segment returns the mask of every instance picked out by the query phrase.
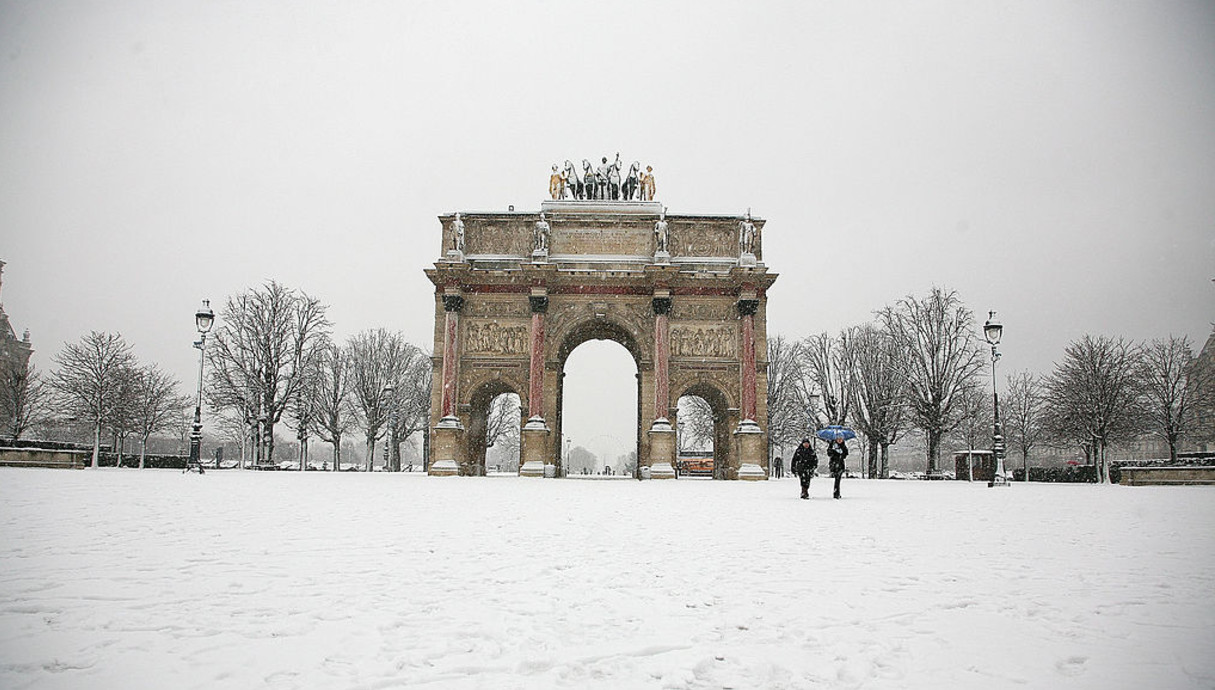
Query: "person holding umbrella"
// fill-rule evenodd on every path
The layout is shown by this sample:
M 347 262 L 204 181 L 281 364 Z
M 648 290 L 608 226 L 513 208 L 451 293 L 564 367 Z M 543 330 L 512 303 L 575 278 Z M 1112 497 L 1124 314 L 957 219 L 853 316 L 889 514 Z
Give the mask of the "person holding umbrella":
M 811 480 L 818 465 L 817 455 L 810 438 L 803 439 L 793 455 L 790 470 L 799 477 L 801 488 L 801 499 L 809 499 L 808 491 Z
M 840 485 L 845 469 L 844 459 L 849 455 L 845 440 L 856 438 L 856 433 L 849 428 L 839 425 L 830 425 L 816 432 L 816 436 L 828 443 L 829 469 L 835 481 L 834 488 L 834 498 L 840 499 Z
M 834 479 L 834 499 L 841 499 L 840 487 L 842 478 L 845 472 L 845 459 L 849 452 L 845 442 L 841 437 L 829 442 L 827 451 L 829 458 L 829 469 L 831 474 Z

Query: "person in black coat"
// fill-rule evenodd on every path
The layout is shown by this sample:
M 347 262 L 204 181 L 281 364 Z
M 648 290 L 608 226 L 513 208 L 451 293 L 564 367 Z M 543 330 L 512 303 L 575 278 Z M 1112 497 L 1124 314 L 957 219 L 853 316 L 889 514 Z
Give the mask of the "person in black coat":
M 837 439 L 828 443 L 829 469 L 831 474 L 834 479 L 834 498 L 837 499 L 841 498 L 840 489 L 841 480 L 845 472 L 845 459 L 848 454 L 848 449 L 843 439 Z
M 801 444 L 796 450 L 791 461 L 791 471 L 799 477 L 801 488 L 801 499 L 808 499 L 808 489 L 812 478 L 818 465 L 817 455 L 810 438 L 804 438 Z

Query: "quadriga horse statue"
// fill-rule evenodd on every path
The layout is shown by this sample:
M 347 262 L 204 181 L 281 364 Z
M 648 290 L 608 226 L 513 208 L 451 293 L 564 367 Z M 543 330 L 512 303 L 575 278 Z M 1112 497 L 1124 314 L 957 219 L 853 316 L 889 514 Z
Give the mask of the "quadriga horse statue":
M 575 199 L 585 199 L 585 190 L 583 180 L 578 174 L 575 166 L 569 159 L 564 162 L 563 174 L 565 181 L 565 188 L 562 193 L 562 199 L 567 198 L 567 195 Z
M 625 177 L 622 188 L 623 199 L 627 201 L 636 199 L 640 197 L 640 178 L 639 180 L 640 167 L 639 162 L 634 161 L 631 165 Z
M 583 167 L 583 172 L 584 196 L 579 198 L 592 199 L 600 199 L 600 181 L 590 163 L 587 159 L 583 159 L 582 163 Z
M 609 165 L 607 169 L 608 173 L 607 185 L 608 191 L 608 198 L 614 201 L 620 199 L 621 193 L 621 186 L 620 163 L 619 154 L 617 153 L 615 161 Z

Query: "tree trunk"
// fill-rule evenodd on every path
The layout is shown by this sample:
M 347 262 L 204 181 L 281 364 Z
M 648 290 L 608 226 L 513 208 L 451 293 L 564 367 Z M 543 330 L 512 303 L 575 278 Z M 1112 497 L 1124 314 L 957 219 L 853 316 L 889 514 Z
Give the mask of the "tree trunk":
M 429 424 L 424 428 L 423 445 L 423 471 L 428 473 L 429 469 L 430 455 L 430 433 Z
M 140 454 L 138 468 L 141 469 L 145 469 L 146 450 L 147 436 L 143 436 L 141 440 Z
M 1029 454 L 1028 449 L 1022 448 L 1023 462 L 1023 470 L 1024 474 L 1023 479 L 1024 483 L 1029 481 L 1028 464 L 1028 456 Z
M 96 469 L 99 465 L 100 440 L 101 436 L 101 423 L 99 419 L 96 423 L 94 437 L 93 452 L 91 462 L 91 467 Z
M 942 433 L 938 430 L 928 430 L 927 435 L 927 473 L 931 474 L 937 471 L 939 468 L 940 445 Z
M 341 457 L 341 434 L 335 434 L 333 446 L 333 465 L 334 463 L 333 471 L 340 471 Z
M 273 463 L 274 439 L 274 433 L 273 435 L 274 423 L 267 421 L 267 427 L 265 430 L 266 440 L 265 444 L 266 448 L 266 459 L 267 463 Z
M 1106 444 L 1103 438 L 1098 446 L 1097 455 L 1097 477 L 1098 483 L 1103 484 L 1108 483 L 1108 470 L 1106 462 Z
M 872 441 L 868 445 L 867 449 L 868 463 L 867 461 L 869 478 L 874 478 L 877 474 L 879 448 L 879 444 Z
M 880 449 L 880 464 L 879 477 L 886 480 L 889 476 L 889 443 L 882 443 Z
M 366 439 L 366 472 L 373 472 L 375 446 L 375 435 L 369 435 Z

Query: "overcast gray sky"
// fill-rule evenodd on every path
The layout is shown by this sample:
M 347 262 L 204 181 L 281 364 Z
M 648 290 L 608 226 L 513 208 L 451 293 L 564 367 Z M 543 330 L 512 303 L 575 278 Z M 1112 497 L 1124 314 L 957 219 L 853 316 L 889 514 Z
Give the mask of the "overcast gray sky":
M 765 260 L 781 276 L 769 296 L 769 333 L 797 337 L 866 322 L 874 309 L 937 284 L 956 289 L 981 319 L 994 308 L 1006 325 L 1003 370 L 1048 371 L 1068 342 L 1085 333 L 1147 338 L 1186 333 L 1200 348 L 1215 316 L 1215 6 L 1209 2 L 659 3 L 195 2 L 0 2 L 0 258 L 6 261 L 2 299 L 17 331 L 29 327 L 42 369 L 64 344 L 93 329 L 123 333 L 143 361 L 156 361 L 194 386 L 193 312 L 203 297 L 214 302 L 272 278 L 326 301 L 338 337 L 384 325 L 428 346 L 432 327 L 432 288 L 421 271 L 440 255 L 438 214 L 458 210 L 538 210 L 553 162 L 619 153 L 655 168 L 659 198 L 674 213 L 753 213 L 766 219 Z

